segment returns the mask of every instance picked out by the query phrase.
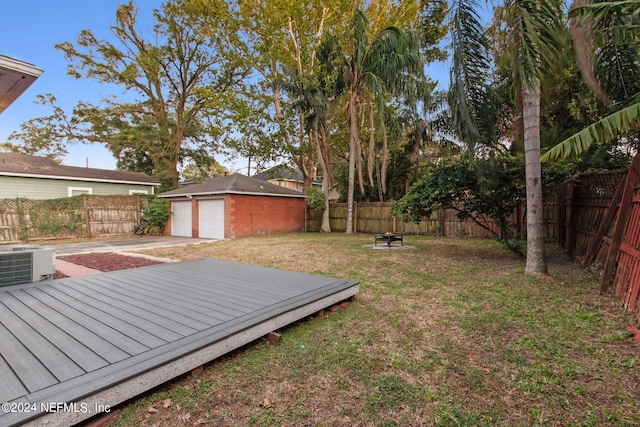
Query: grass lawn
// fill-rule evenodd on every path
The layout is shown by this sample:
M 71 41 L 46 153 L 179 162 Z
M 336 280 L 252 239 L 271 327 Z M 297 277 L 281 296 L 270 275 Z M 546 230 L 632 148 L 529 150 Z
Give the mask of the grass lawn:
M 551 246 L 547 257 L 552 278 L 544 280 L 524 277 L 524 260 L 506 251 L 495 241 L 408 236 L 404 242 L 417 248 L 409 251 L 383 251 L 362 248 L 373 243 L 372 235 L 298 234 L 283 236 L 248 238 L 182 248 L 155 249 L 146 254 L 182 260 L 209 257 L 359 281 L 362 289 L 356 301 L 324 318 L 313 317 L 281 331 L 282 343 L 271 344 L 262 339 L 206 366 L 201 374 L 182 377 L 125 406 L 121 414 L 111 425 L 338 426 L 640 426 L 640 349 L 623 330 L 632 320 L 611 296 L 599 296 L 596 280 Z

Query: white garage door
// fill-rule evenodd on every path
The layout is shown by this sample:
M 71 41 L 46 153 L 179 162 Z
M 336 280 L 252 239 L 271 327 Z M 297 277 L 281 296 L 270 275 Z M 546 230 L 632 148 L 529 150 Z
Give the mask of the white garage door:
M 171 202 L 172 214 L 172 236 L 179 236 L 192 237 L 192 214 L 191 201 L 182 201 L 180 202 Z
M 199 237 L 204 238 L 224 239 L 224 199 L 219 199 L 215 200 L 199 200 Z

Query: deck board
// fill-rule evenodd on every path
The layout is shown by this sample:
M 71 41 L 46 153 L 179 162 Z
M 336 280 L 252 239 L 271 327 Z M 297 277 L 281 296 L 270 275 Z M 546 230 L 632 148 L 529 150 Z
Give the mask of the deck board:
M 177 303 L 175 297 L 165 296 L 151 289 L 147 292 L 141 292 L 140 285 L 131 282 L 135 288 L 119 286 L 119 282 L 112 279 L 107 279 L 102 282 L 110 285 L 108 292 L 104 294 L 119 300 L 124 301 L 134 307 L 150 311 L 157 311 L 161 315 L 178 323 L 195 330 L 200 330 L 209 326 L 211 321 L 221 321 L 221 319 L 214 318 L 203 313 L 196 315 L 184 311 Z M 88 281 L 87 284 L 89 289 L 100 291 L 99 285 L 94 286 L 92 282 Z M 203 315 L 205 320 L 200 320 Z
M 135 289 L 119 287 L 118 280 L 108 279 L 104 282 L 113 284 L 117 292 L 121 293 L 135 299 L 141 299 L 147 301 L 151 300 L 155 301 L 159 304 L 168 305 L 173 304 L 175 310 L 179 312 L 209 324 L 221 322 L 228 320 L 234 317 L 232 314 L 225 314 L 215 311 L 215 306 L 211 304 L 201 301 L 194 301 L 194 296 L 181 295 L 177 295 L 173 292 L 163 290 L 160 286 L 149 286 L 143 279 L 137 280 L 129 280 Z
M 209 259 L 200 259 L 80 277 L 0 288 L 0 376 L 3 380 L 0 396 L 2 401 L 43 403 L 96 401 L 101 404 L 114 405 L 173 378 L 267 333 L 357 293 L 359 284 L 348 281 Z M 73 413 L 17 414 L 0 412 L 0 426 L 20 425 L 26 421 L 56 425 L 77 423 L 92 415 Z
M 3 383 L 1 388 L 0 386 L 0 402 L 6 402 L 12 399 L 17 396 L 25 395 L 28 391 L 22 384 L 15 374 L 3 377 Z M 4 359 L 5 358 L 0 357 L 0 372 L 12 372 L 12 370 Z
M 4 325 L 0 325 L 0 341 L 2 344 L 2 357 L 11 368 L 11 372 L 2 373 L 2 378 L 13 376 L 24 385 L 28 391 L 38 390 L 52 385 L 58 382 L 56 378 L 31 353 L 22 343 L 19 339 L 14 336 Z M 9 398 L 12 399 L 19 396 L 13 396 Z
M 57 318 L 57 324 L 65 330 L 69 331 L 84 344 L 98 350 L 93 350 L 112 363 L 123 358 L 148 350 L 148 347 L 144 346 L 117 330 L 109 327 L 86 314 L 74 311 L 64 304 L 38 289 L 32 289 L 22 291 L 29 297 L 33 298 L 39 311 L 48 313 L 49 318 Z M 18 295 L 19 291 L 13 294 Z
M 146 347 L 154 347 L 164 344 L 167 340 L 160 338 L 157 334 L 163 334 L 156 325 L 147 324 L 153 328 L 150 332 L 142 328 L 138 322 L 143 320 L 117 307 L 111 306 L 103 306 L 87 299 L 86 302 L 70 295 L 66 292 L 60 291 L 60 284 L 54 284 L 49 287 L 41 287 L 42 291 L 64 303 L 74 310 L 84 314 L 114 329 L 123 333 Z M 168 334 L 169 336 L 174 337 L 174 334 Z M 124 318 L 117 317 L 121 314 Z
M 19 318 L 30 326 L 42 336 L 47 338 L 56 349 L 60 349 L 65 355 L 82 369 L 81 373 L 97 369 L 108 364 L 107 361 L 92 351 L 68 333 L 34 311 L 15 298 L 3 298 L 0 294 L 0 301 Z M 4 311 L 0 307 L 0 312 Z
M 106 293 L 92 288 L 90 282 L 82 284 L 75 283 L 71 289 L 90 300 L 95 304 L 99 306 L 118 306 L 119 310 L 110 310 L 121 319 L 127 320 L 143 328 L 148 331 L 154 331 L 160 335 L 163 339 L 170 340 L 174 340 L 185 335 L 189 335 L 208 326 L 202 322 L 197 322 L 198 327 L 194 328 L 186 325 L 174 319 L 179 318 L 185 320 L 178 313 L 173 312 L 160 305 L 149 304 L 149 302 L 124 298 L 119 298 L 107 290 Z

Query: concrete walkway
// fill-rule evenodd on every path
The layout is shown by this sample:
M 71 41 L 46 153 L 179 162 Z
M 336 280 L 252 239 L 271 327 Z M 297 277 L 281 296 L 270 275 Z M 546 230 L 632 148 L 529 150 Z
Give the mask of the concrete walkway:
M 185 237 L 167 236 L 149 236 L 137 237 L 115 240 L 98 240 L 76 243 L 64 243 L 52 245 L 55 249 L 56 255 L 65 255 L 92 252 L 118 252 L 129 251 L 139 249 L 157 248 L 164 247 L 196 245 L 206 243 L 210 243 L 218 241 L 214 239 L 205 239 Z
M 74 277 L 90 275 L 95 274 L 102 273 L 100 270 L 94 269 L 66 261 L 56 258 L 55 269 L 66 275 L 70 277 Z

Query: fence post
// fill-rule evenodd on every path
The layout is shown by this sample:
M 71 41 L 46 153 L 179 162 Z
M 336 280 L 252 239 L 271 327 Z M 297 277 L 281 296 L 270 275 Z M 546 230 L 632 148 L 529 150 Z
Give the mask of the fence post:
M 85 217 L 87 230 L 86 231 L 86 236 L 89 238 L 93 237 L 92 234 L 91 228 L 90 209 L 89 209 L 87 201 L 88 197 L 86 194 L 82 194 L 84 195 L 81 195 L 82 199 L 82 205 Z
M 358 202 L 354 201 L 353 214 L 353 226 L 354 230 L 353 231 L 354 233 L 358 233 Z
M 29 236 L 29 229 L 26 218 L 26 214 L 24 211 L 22 200 L 19 196 L 16 200 L 16 210 L 18 218 L 19 227 L 18 231 L 18 235 L 19 239 L 27 244 Z

